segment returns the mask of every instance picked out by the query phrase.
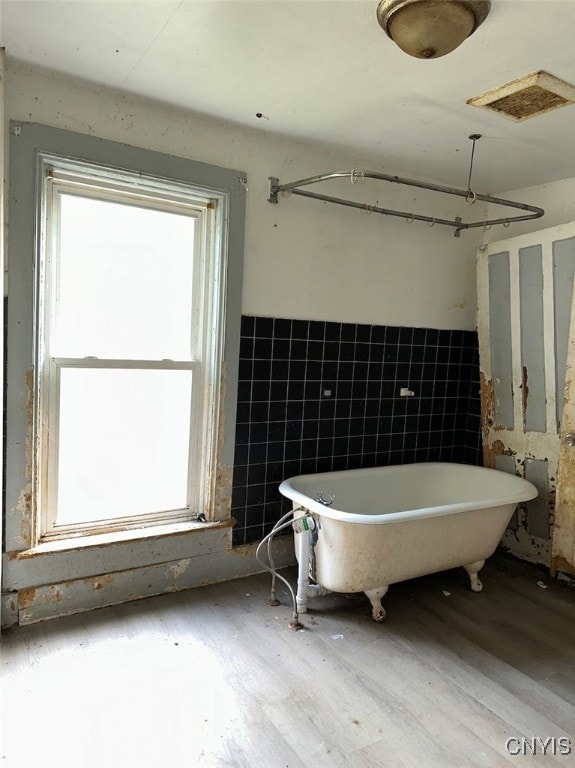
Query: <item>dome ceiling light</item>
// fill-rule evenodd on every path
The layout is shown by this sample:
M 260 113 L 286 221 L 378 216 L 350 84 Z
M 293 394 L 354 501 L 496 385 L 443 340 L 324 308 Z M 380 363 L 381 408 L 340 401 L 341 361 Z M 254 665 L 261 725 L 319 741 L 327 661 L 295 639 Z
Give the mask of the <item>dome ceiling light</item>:
M 438 58 L 451 52 L 476 30 L 488 15 L 491 4 L 489 0 L 380 0 L 377 10 L 377 18 L 380 25 L 391 39 L 406 53 L 414 57 L 426 59 Z

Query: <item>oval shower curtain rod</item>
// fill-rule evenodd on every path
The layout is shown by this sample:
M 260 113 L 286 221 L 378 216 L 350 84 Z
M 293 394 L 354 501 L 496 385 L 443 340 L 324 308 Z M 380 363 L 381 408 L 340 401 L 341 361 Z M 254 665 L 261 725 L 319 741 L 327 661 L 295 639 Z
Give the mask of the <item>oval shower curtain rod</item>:
M 270 187 L 268 201 L 277 205 L 279 193 L 287 193 L 331 203 L 360 209 L 368 213 L 378 213 L 407 219 L 410 223 L 415 220 L 427 222 L 432 225 L 436 224 L 453 227 L 455 231 L 454 236 L 458 237 L 461 230 L 480 227 L 489 228 L 493 225 L 502 224 L 507 227 L 511 223 L 539 218 L 545 214 L 544 209 L 523 203 L 476 193 L 469 189 L 465 190 L 369 171 L 337 171 L 306 178 L 285 184 L 280 184 L 278 178 L 270 177 Z M 299 188 L 335 178 L 348 178 L 353 183 L 369 178 L 420 188 L 435 192 L 462 197 L 470 204 L 477 200 L 507 207 L 532 212 L 527 215 L 516 216 L 486 220 L 477 222 L 463 222 L 460 216 L 452 220 L 395 210 L 311 192 Z

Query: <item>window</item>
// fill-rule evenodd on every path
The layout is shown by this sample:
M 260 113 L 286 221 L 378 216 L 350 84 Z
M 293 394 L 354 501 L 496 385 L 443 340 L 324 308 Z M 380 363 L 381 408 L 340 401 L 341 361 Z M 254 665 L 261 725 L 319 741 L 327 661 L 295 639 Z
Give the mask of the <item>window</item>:
M 216 462 L 220 369 L 223 340 L 226 196 L 219 191 L 41 153 L 39 157 L 40 225 L 38 243 L 36 306 L 37 467 L 35 488 L 41 540 L 191 520 L 207 507 L 214 482 L 212 469 Z

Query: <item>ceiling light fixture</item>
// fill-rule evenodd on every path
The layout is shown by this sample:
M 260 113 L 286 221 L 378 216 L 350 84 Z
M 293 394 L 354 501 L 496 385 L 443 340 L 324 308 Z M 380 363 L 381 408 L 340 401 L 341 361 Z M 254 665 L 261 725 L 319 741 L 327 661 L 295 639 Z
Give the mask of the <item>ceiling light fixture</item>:
M 438 58 L 451 52 L 476 30 L 488 15 L 491 4 L 489 0 L 380 0 L 377 10 L 377 17 L 379 24 L 400 49 L 412 56 L 425 59 Z

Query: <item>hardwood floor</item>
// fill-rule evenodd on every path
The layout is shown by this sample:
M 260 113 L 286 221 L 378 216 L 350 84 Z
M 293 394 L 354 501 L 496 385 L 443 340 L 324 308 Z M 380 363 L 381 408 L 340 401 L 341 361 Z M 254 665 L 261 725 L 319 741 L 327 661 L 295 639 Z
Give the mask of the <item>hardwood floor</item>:
M 273 608 L 266 605 L 270 580 L 267 574 L 12 630 L 1 639 L 3 730 L 0 768 L 224 768 L 328 768 L 346 766 L 353 768 L 460 768 L 545 765 L 575 766 L 575 588 L 551 580 L 540 569 L 499 554 L 482 571 L 483 593 L 471 593 L 464 570 L 455 570 L 393 586 L 384 600 L 389 619 L 381 626 L 371 621 L 369 604 L 365 596 L 330 595 L 312 602 L 314 610 L 303 617 L 306 629 L 295 633 L 286 627 L 292 616 L 286 593 L 280 593 L 284 605 Z M 513 737 L 512 751 L 520 750 L 520 738 L 564 739 L 547 743 L 547 755 L 536 741 L 537 755 L 508 754 L 506 740 Z M 560 754 L 570 738 L 571 754 Z

